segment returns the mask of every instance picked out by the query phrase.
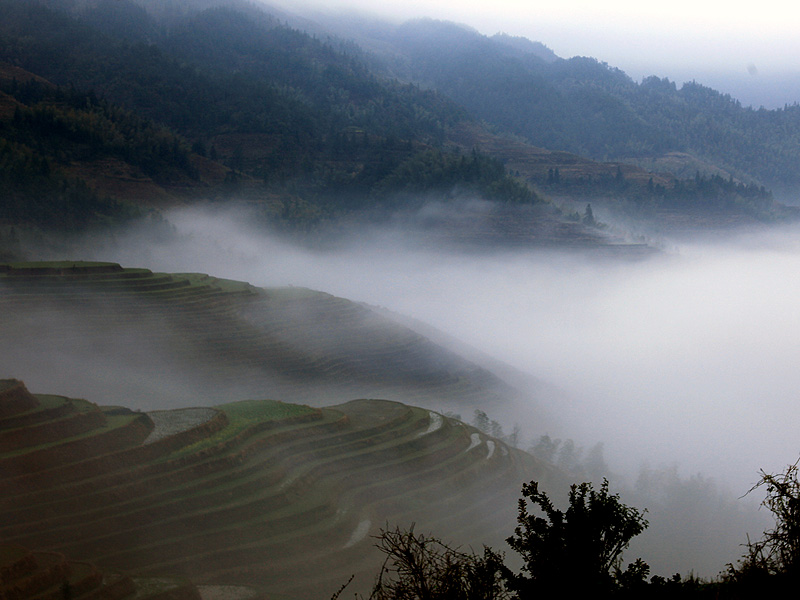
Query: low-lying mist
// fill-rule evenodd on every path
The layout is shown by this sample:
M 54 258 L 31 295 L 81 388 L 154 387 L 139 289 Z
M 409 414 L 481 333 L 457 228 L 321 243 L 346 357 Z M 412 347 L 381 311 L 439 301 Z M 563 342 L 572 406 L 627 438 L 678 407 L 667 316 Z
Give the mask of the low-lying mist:
M 263 286 L 304 286 L 378 306 L 418 319 L 509 365 L 555 387 L 560 393 L 531 392 L 530 409 L 507 415 L 488 405 L 485 412 L 509 426 L 518 422 L 526 441 L 546 433 L 589 445 L 602 440 L 610 470 L 627 474 L 631 490 L 643 463 L 673 475 L 673 485 L 695 486 L 713 502 L 736 502 L 757 480 L 759 470 L 778 471 L 800 454 L 796 425 L 800 419 L 800 243 L 796 227 L 676 245 L 676 250 L 636 260 L 592 256 L 592 252 L 527 249 L 460 252 L 434 249 L 426 238 L 373 227 L 351 228 L 324 246 L 292 242 L 259 226 L 247 213 L 185 209 L 167 214 L 176 235 L 156 237 L 135 230 L 90 248 L 81 256 L 171 272 L 202 272 Z M 672 556 L 650 561 L 656 572 L 693 570 L 711 576 L 741 554 L 729 538 L 719 556 L 707 557 L 708 550 L 671 549 Z M 762 532 L 750 520 L 726 535 L 742 543 Z M 756 498 L 748 497 L 737 505 L 751 517 Z M 688 507 L 678 508 L 668 519 L 690 518 Z M 705 524 L 717 530 L 736 526 L 720 522 Z M 692 563 L 692 554 L 705 556 L 703 564 Z

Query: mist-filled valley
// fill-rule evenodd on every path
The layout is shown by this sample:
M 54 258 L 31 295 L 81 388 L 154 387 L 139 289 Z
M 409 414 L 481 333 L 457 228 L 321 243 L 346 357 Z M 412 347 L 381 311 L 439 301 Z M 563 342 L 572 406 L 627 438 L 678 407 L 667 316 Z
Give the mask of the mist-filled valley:
M 747 485 L 759 468 L 777 468 L 797 451 L 792 430 L 793 404 L 800 377 L 794 365 L 798 346 L 796 296 L 800 284 L 795 274 L 800 254 L 794 227 L 752 233 L 734 232 L 724 238 L 675 243 L 647 260 L 594 256 L 592 251 L 508 250 L 468 253 L 431 248 L 404 231 L 375 229 L 345 235 L 324 249 L 296 243 L 248 224 L 247 214 L 187 209 L 168 214 L 176 234 L 161 241 L 121 235 L 93 255 L 90 247 L 82 255 L 169 272 L 205 272 L 262 286 L 303 286 L 376 306 L 414 318 L 562 391 L 566 397 L 537 401 L 537 407 L 551 414 L 553 434 L 608 441 L 606 450 L 617 459 L 677 460 L 690 472 L 712 469 L 729 477 L 739 473 L 738 486 Z M 638 448 L 633 456 L 628 443 Z
M 740 8 L 688 14 L 702 37 L 673 33 L 656 5 L 613 16 L 637 24 L 616 42 L 635 75 L 592 55 L 560 56 L 577 41 L 557 38 L 592 12 L 563 3 L 552 8 L 504 4 L 475 10 L 432 2 L 423 15 L 410 5 L 349 12 L 360 0 L 271 2 L 230 0 L 0 0 L 0 597 L 11 572 L 23 600 L 232 600 L 290 600 L 346 597 L 400 600 L 377 590 L 383 576 L 403 577 L 385 544 L 426 542 L 474 574 L 487 566 L 493 600 L 546 596 L 739 598 L 800 580 L 799 537 L 800 503 L 800 368 L 800 112 L 792 67 L 743 56 L 760 38 L 722 29 Z M 677 43 L 652 64 L 673 66 L 653 74 L 645 38 L 693 40 L 695 55 L 712 30 L 742 46 L 729 57 L 683 59 Z M 595 546 L 603 501 L 630 534 L 597 573 Z M 552 522 L 524 521 L 524 509 L 537 506 Z M 571 535 L 556 527 L 568 502 Z M 523 543 L 519 532 L 541 527 Z
M 533 447 L 541 436 L 573 441 L 588 461 L 587 450 L 600 442 L 605 466 L 593 476 L 608 476 L 627 491 L 626 500 L 648 509 L 652 526 L 633 546 L 659 574 L 677 572 L 713 576 L 740 557 L 747 535 L 758 536 L 769 516 L 756 510 L 758 494 L 744 495 L 757 480 L 759 470 L 776 471 L 796 458 L 797 391 L 800 385 L 796 362 L 799 334 L 796 304 L 799 251 L 796 227 L 731 232 L 706 239 L 661 240 L 662 251 L 646 256 L 616 256 L 590 249 L 498 248 L 478 251 L 452 245 L 439 247 L 428 229 L 383 224 L 340 230 L 320 240 L 289 237 L 269 230 L 245 210 L 216 209 L 184 208 L 165 214 L 168 225 L 159 236 L 143 226 L 113 236 L 72 242 L 75 254 L 168 272 L 204 272 L 265 287 L 295 286 L 315 289 L 368 305 L 494 372 L 517 389 L 515 402 L 488 400 L 480 408 L 509 432 L 517 425 L 522 448 Z M 451 411 L 470 421 L 474 404 L 418 399 L 414 402 L 441 412 Z M 34 369 L 21 375 L 32 386 L 39 378 Z M 438 205 L 423 210 L 446 214 L 447 207 Z M 180 376 L 169 384 L 181 388 Z M 82 377 L 95 378 L 90 367 Z

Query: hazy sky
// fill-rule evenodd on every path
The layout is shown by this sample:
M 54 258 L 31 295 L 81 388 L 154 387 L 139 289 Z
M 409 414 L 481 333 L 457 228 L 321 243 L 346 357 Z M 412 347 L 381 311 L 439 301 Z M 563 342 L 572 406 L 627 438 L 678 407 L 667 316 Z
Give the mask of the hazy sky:
M 783 0 L 764 0 L 760 2 L 676 0 L 669 2 L 563 0 L 559 2 L 535 2 L 520 0 L 409 0 L 405 2 L 380 4 L 370 0 L 304 0 L 307 4 L 323 9 L 354 8 L 399 19 L 424 16 L 463 22 L 488 35 L 501 31 L 543 42 L 564 58 L 578 55 L 593 56 L 625 71 L 636 80 L 654 74 L 681 82 L 694 79 L 723 91 L 725 85 L 736 87 L 739 97 L 746 96 L 746 104 L 758 102 L 778 106 L 800 100 L 800 36 L 796 35 L 800 20 L 800 8 Z M 289 0 L 276 0 L 287 5 Z

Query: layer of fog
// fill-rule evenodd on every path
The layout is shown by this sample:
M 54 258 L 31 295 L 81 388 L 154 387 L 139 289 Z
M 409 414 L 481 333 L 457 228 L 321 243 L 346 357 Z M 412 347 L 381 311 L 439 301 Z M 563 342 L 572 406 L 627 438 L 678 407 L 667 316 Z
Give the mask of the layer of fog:
M 246 395 L 227 397 L 212 388 L 209 382 L 197 368 L 197 361 L 187 364 L 184 352 L 176 356 L 175 348 L 180 348 L 185 331 L 163 316 L 133 302 L 90 300 L 84 295 L 66 299 L 46 301 L 41 299 L 16 306 L 12 319 L 4 320 L 0 327 L 3 344 L 1 378 L 14 378 L 22 381 L 31 392 L 56 394 L 74 398 L 84 398 L 101 405 L 117 405 L 138 410 L 166 409 L 217 403 L 225 400 L 244 399 Z M 0 294 L 7 292 L 0 284 Z
M 169 215 L 180 236 L 177 241 L 122 244 L 95 257 L 170 272 L 203 272 L 264 286 L 304 286 L 385 307 L 427 322 L 482 350 L 565 390 L 571 399 L 553 408 L 562 416 L 565 430 L 574 437 L 617 440 L 606 451 L 632 444 L 646 448 L 632 460 L 670 455 L 692 470 L 706 465 L 730 475 L 745 473 L 745 485 L 759 468 L 777 468 L 800 451 L 794 430 L 786 426 L 797 417 L 800 373 L 796 366 L 800 344 L 800 318 L 796 306 L 800 253 L 789 237 L 772 236 L 770 245 L 751 238 L 748 243 L 684 246 L 678 255 L 668 255 L 641 262 L 588 260 L 582 255 L 530 252 L 457 255 L 399 246 L 399 239 L 367 237 L 329 251 L 316 251 L 296 246 L 251 228 L 234 216 L 186 211 Z M 624 448 L 615 459 L 631 461 L 631 454 Z M 731 460 L 746 442 L 747 456 Z
M 556 407 L 572 436 L 615 440 L 622 449 L 631 444 L 648 449 L 634 459 L 670 456 L 691 468 L 713 465 L 716 472 L 745 476 L 736 483 L 749 483 L 759 468 L 775 469 L 800 451 L 795 431 L 787 425 L 798 417 L 800 322 L 797 299 L 800 288 L 800 248 L 789 232 L 714 244 L 681 247 L 679 255 L 667 255 L 645 261 L 592 261 L 582 255 L 533 252 L 458 255 L 400 246 L 401 240 L 366 236 L 331 250 L 317 251 L 295 246 L 251 228 L 230 215 L 183 211 L 169 216 L 181 237 L 178 242 L 121 245 L 103 258 L 170 272 L 198 271 L 264 286 L 304 286 L 384 307 L 423 320 L 506 362 L 564 389 L 572 400 Z M 621 450 L 617 459 L 631 461 L 629 451 Z M 745 443 L 747 455 L 733 459 Z
M 410 241 L 398 233 L 355 228 L 343 242 L 323 249 L 293 243 L 263 230 L 244 214 L 196 211 L 180 210 L 167 215 L 178 235 L 156 238 L 130 233 L 95 251 L 94 258 L 170 272 L 197 271 L 265 286 L 306 286 L 410 315 L 562 390 L 563 394 L 533 397 L 535 408 L 528 415 L 498 415 L 499 419 L 518 419 L 526 436 L 549 434 L 590 444 L 602 440 L 611 470 L 629 473 L 631 487 L 642 464 L 673 469 L 684 484 L 709 488 L 733 504 L 757 480 L 759 468 L 775 472 L 796 459 L 800 450 L 796 427 L 800 413 L 800 314 L 797 303 L 800 281 L 800 245 L 795 228 L 702 243 L 684 243 L 675 251 L 643 260 L 598 259 L 584 253 L 542 251 L 436 252 L 416 238 Z M 659 564 L 677 570 L 695 569 L 710 576 L 709 565 L 687 564 L 675 556 Z M 742 542 L 761 533 L 749 524 L 729 534 Z M 729 545 L 723 558 L 714 557 L 718 569 L 739 556 Z

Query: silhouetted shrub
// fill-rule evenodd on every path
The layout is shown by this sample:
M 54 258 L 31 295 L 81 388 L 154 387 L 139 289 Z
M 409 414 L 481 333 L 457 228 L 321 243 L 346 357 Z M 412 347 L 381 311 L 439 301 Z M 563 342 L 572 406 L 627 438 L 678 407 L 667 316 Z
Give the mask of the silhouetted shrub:
M 526 599 L 541 595 L 588 594 L 594 597 L 608 595 L 624 587 L 633 587 L 645 584 L 650 567 L 640 559 L 629 565 L 625 571 L 621 571 L 622 552 L 628 547 L 631 539 L 643 531 L 648 525 L 643 512 L 622 503 L 617 495 L 609 494 L 608 481 L 604 479 L 600 489 L 596 491 L 589 482 L 571 486 L 569 497 L 569 507 L 565 513 L 555 507 L 545 492 L 540 491 L 537 482 L 526 483 L 522 489 L 523 498 L 519 502 L 518 524 L 513 535 L 507 539 L 510 546 L 523 557 L 522 573 L 516 574 L 506 571 L 509 587 L 516 592 L 518 598 Z M 529 504 L 534 505 L 543 516 L 529 512 Z

